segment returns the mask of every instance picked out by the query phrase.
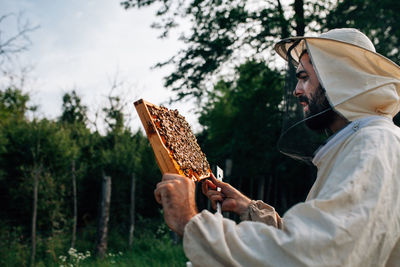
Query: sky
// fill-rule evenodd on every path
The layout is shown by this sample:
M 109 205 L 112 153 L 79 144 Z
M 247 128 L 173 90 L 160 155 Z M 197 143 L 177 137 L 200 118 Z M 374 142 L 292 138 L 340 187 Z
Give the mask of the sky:
M 163 78 L 172 71 L 172 66 L 160 69 L 151 69 L 156 63 L 164 61 L 175 55 L 184 45 L 173 35 L 167 39 L 162 39 L 157 38 L 160 32 L 149 27 L 155 20 L 155 7 L 125 10 L 120 5 L 120 0 L 68 0 L 1 0 L 0 5 L 1 15 L 12 12 L 17 13 L 23 12 L 23 18 L 28 19 L 32 25 L 36 25 L 40 27 L 29 35 L 32 42 L 29 50 L 20 55 L 20 66 L 34 66 L 29 73 L 29 81 L 25 89 L 31 92 L 33 102 L 40 106 L 38 114 L 51 119 L 55 119 L 61 115 L 62 95 L 75 89 L 85 104 L 89 106 L 90 116 L 94 120 L 94 112 L 106 104 L 106 99 L 115 80 L 120 84 L 118 91 L 127 103 L 132 103 L 141 98 L 158 105 L 163 104 L 169 108 L 177 109 L 188 121 L 194 130 L 199 129 L 197 118 L 193 113 L 193 102 L 168 104 L 168 100 L 174 95 L 163 86 Z M 134 131 L 141 126 L 133 105 L 128 105 L 126 112 L 132 115 L 130 125 Z M 0 25 L 2 33 L 15 28 L 10 19 Z

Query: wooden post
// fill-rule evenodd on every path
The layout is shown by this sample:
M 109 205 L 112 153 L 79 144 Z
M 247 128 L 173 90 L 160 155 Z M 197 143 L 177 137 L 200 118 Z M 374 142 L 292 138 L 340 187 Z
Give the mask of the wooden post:
M 33 208 L 32 217 L 31 238 L 31 256 L 30 265 L 33 267 L 35 264 L 36 244 L 36 233 L 37 213 L 38 192 L 39 175 L 40 176 L 41 169 L 40 165 L 38 168 L 35 164 L 33 171 L 34 176 L 33 197 Z
M 102 259 L 105 255 L 107 248 L 108 220 L 109 222 L 109 211 L 111 196 L 111 177 L 107 176 L 103 173 L 101 200 L 98 225 L 97 239 L 96 252 L 97 257 Z
M 134 172 L 132 175 L 131 189 L 130 204 L 130 219 L 129 238 L 129 246 L 131 247 L 133 243 L 134 232 L 135 222 L 135 190 L 136 176 Z
M 72 233 L 71 248 L 74 248 L 75 246 L 76 237 L 77 219 L 77 194 L 76 181 L 75 164 L 75 160 L 73 160 L 72 163 L 72 178 L 73 196 L 73 226 Z

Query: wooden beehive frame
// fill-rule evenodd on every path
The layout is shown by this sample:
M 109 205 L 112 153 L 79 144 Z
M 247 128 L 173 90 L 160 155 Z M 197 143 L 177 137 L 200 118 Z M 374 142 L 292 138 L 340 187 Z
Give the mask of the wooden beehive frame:
M 184 173 L 176 161 L 173 157 L 172 153 L 165 145 L 158 131 L 154 121 L 148 107 L 161 108 L 153 104 L 142 99 L 134 102 L 135 107 L 143 125 L 149 141 L 152 147 L 158 165 L 162 173 L 172 173 L 179 174 L 184 176 Z M 205 176 L 201 177 L 188 177 L 194 180 L 198 180 L 209 177 L 211 172 L 209 169 L 209 173 Z

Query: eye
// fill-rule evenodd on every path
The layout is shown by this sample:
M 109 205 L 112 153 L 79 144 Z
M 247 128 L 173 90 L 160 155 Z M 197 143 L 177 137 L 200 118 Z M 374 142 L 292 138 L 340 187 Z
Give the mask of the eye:
M 308 79 L 309 77 L 307 72 L 303 70 L 301 70 L 296 73 L 296 77 L 299 81 L 300 80 L 304 81 Z
M 308 75 L 304 73 L 302 73 L 302 74 L 298 76 L 299 81 L 300 80 L 304 80 L 304 81 L 308 79 Z

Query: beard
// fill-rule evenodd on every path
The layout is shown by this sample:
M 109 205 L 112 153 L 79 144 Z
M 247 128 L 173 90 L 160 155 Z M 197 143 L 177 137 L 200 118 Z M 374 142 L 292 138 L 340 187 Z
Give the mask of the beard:
M 313 96 L 312 94 L 310 99 L 304 96 L 299 97 L 299 100 L 308 103 L 308 111 L 304 114 L 306 119 L 305 123 L 310 130 L 320 131 L 328 128 L 333 123 L 335 119 L 337 114 L 333 110 L 327 98 L 326 97 L 325 90 L 320 84 Z

